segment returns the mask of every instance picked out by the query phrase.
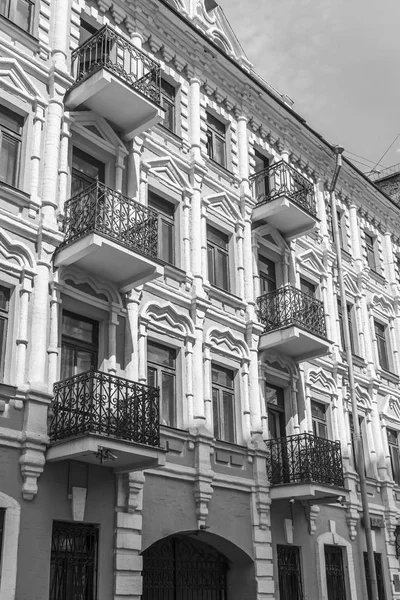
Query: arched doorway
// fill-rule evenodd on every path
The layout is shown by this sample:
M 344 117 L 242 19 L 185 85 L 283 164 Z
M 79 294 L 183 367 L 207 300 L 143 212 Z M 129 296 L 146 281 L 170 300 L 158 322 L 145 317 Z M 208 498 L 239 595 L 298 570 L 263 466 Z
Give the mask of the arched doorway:
M 170 536 L 155 543 L 143 552 L 143 600 L 227 600 L 227 573 L 229 568 L 227 559 L 216 549 L 193 536 L 182 536 Z

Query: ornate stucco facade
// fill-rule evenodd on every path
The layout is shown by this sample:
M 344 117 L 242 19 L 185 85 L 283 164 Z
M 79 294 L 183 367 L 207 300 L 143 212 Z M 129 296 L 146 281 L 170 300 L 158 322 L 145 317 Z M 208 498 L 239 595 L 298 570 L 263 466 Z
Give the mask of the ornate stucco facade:
M 0 16 L 0 221 L 1 300 L 0 519 L 2 537 L 0 600 L 126 600 L 203 597 L 198 590 L 204 584 L 210 599 L 245 600 L 300 599 L 327 600 L 334 556 L 343 599 L 368 598 L 363 554 L 366 549 L 357 471 L 353 455 L 347 373 L 341 335 L 336 256 L 332 239 L 329 188 L 335 164 L 334 148 L 293 111 L 292 102 L 256 75 L 218 5 L 207 0 L 40 0 L 18 3 L 9 1 Z M 396 534 L 400 512 L 400 471 L 396 474 L 400 425 L 399 207 L 345 159 L 337 187 L 341 240 L 354 359 L 375 550 L 378 556 L 382 598 L 400 598 Z M 179 595 L 165 557 L 187 567 L 194 595 Z M 82 571 L 73 583 L 70 569 L 74 559 Z M 78 541 L 86 547 L 84 568 L 78 555 Z M 201 571 L 205 563 L 211 567 L 213 581 Z M 265 175 L 253 179 L 261 164 Z

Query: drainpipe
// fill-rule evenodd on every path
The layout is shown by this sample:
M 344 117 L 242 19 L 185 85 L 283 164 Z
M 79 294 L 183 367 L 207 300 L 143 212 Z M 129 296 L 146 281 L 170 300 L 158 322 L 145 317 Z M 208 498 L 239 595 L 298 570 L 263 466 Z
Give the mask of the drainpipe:
M 332 220 L 334 243 L 334 248 L 336 252 L 339 289 L 343 317 L 342 319 L 344 344 L 347 362 L 349 389 L 352 408 L 354 429 L 354 440 L 359 468 L 359 474 L 361 497 L 365 531 L 372 596 L 370 600 L 379 600 L 375 565 L 373 547 L 369 507 L 365 473 L 365 461 L 361 434 L 359 422 L 359 415 L 355 389 L 355 384 L 353 358 L 351 349 L 349 323 L 347 318 L 347 308 L 342 258 L 339 236 L 335 190 L 338 177 L 342 164 L 342 155 L 344 148 L 337 146 L 334 149 L 336 157 L 336 162 L 335 169 L 329 191 L 332 216 Z

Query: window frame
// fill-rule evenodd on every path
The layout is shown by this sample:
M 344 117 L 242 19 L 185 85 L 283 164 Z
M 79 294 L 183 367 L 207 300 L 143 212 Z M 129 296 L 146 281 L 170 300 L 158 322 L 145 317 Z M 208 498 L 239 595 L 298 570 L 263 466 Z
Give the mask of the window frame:
M 356 345 L 357 335 L 356 325 L 354 317 L 354 304 L 346 302 L 347 321 L 348 323 L 350 335 L 350 347 L 352 355 L 358 356 L 357 355 L 358 346 Z M 340 299 L 338 299 L 337 304 L 338 309 L 339 327 L 340 339 L 341 345 L 343 352 L 345 349 L 344 339 L 343 316 L 343 308 Z
M 149 373 L 149 369 L 153 369 L 155 372 L 156 385 L 153 387 L 158 387 L 160 391 L 160 424 L 169 427 L 178 428 L 178 423 L 177 390 L 178 380 L 177 373 L 179 352 L 177 348 L 159 342 L 152 339 L 147 339 L 146 366 L 146 373 L 148 386 L 150 381 Z M 163 422 L 162 406 L 163 408 L 162 385 L 161 385 L 163 373 L 167 373 L 173 376 L 174 386 L 173 397 L 169 404 L 169 412 L 168 419 L 170 422 Z M 174 353 L 174 365 L 173 367 L 149 360 L 149 344 L 154 347 L 158 347 L 170 353 Z
M 387 372 L 391 372 L 390 351 L 390 339 L 388 339 L 388 325 L 374 319 L 374 333 L 376 341 L 377 351 L 378 365 L 382 370 Z M 376 331 L 381 328 L 380 334 Z
M 228 127 L 226 123 L 213 115 L 213 114 L 207 111 L 207 116 L 206 120 L 207 128 L 206 135 L 207 141 L 206 145 L 208 158 L 223 168 L 227 170 L 228 160 L 228 154 L 227 133 Z M 217 152 L 216 151 L 216 141 L 219 141 L 223 150 L 223 158 L 222 162 L 216 159 Z M 217 123 L 224 129 L 224 133 L 218 130 Z
M 277 275 L 276 262 L 263 254 L 258 253 L 258 274 L 259 280 L 260 296 L 276 290 L 278 286 L 277 285 Z M 269 288 L 269 284 L 271 284 L 271 289 L 265 290 L 265 282 Z M 271 267 L 273 271 L 273 275 L 269 273 L 269 267 Z M 264 270 L 263 265 L 265 268 Z
M 366 259 L 368 267 L 375 273 L 379 273 L 379 265 L 377 262 L 376 248 L 376 244 L 377 238 L 373 235 L 366 231 L 364 231 L 364 239 L 366 255 Z
M 6 178 L 1 180 L 5 184 L 17 189 L 20 189 L 20 176 L 22 169 L 22 156 L 24 137 L 25 119 L 26 118 L 19 113 L 12 110 L 2 103 L 0 106 L 0 161 L 1 159 L 1 151 L 3 139 L 6 137 L 16 143 L 17 150 L 15 158 L 15 173 L 13 174 L 12 181 L 10 181 Z M 19 131 L 15 131 L 5 124 L 4 124 L 7 119 L 13 120 L 16 126 Z
M 229 443 L 236 444 L 238 436 L 238 427 L 236 415 L 236 378 L 237 372 L 229 366 L 228 368 L 214 361 L 211 361 L 211 389 L 213 430 L 214 436 L 217 440 Z M 224 429 L 226 421 L 224 417 L 224 393 L 231 395 L 231 412 L 230 416 L 232 421 L 232 439 L 226 439 Z M 213 370 L 221 371 L 232 376 L 232 387 L 227 386 L 213 380 Z M 217 423 L 215 418 L 217 414 Z M 216 396 L 213 395 L 216 391 Z
M 81 350 L 92 354 L 95 371 L 99 368 L 99 337 L 100 323 L 98 320 L 92 319 L 76 312 L 63 308 L 61 312 L 61 341 L 60 364 L 60 376 L 61 380 L 65 379 L 69 379 L 77 374 L 70 375 L 65 378 L 62 377 L 63 369 L 63 352 L 65 347 L 73 348 L 75 352 Z M 90 343 L 68 335 L 63 332 L 62 324 L 64 315 L 89 323 L 93 325 L 93 341 Z M 74 370 L 76 366 L 74 359 Z
M 0 308 L 0 320 L 3 320 L 5 324 L 4 326 L 3 337 L 0 341 L 0 381 L 4 381 L 4 374 L 8 341 L 9 330 L 10 324 L 10 305 L 12 297 L 12 289 L 9 287 L 4 285 L 0 285 L 0 290 L 5 291 L 6 301 L 6 308 Z
M 322 402 L 316 399 L 312 398 L 310 401 L 311 413 L 311 419 L 313 435 L 320 437 L 324 439 L 330 439 L 328 424 L 328 414 L 329 406 Z M 318 410 L 319 407 L 323 407 L 323 417 L 319 417 L 313 409 L 314 404 L 314 408 Z M 319 431 L 322 426 L 325 430 L 325 435 L 320 435 Z
M 5 18 L 11 22 L 17 27 L 23 31 L 31 35 L 34 29 L 35 20 L 36 4 L 36 0 L 22 0 L 23 2 L 31 7 L 28 28 L 23 27 L 17 23 L 16 19 L 18 2 L 13 2 L 13 0 L 5 0 L 6 4 L 6 14 L 0 13 L 1 16 Z
M 164 118 L 161 124 L 164 128 L 173 133 L 176 134 L 177 124 L 177 114 L 176 107 L 177 91 L 177 87 L 169 81 L 163 77 L 161 77 L 161 89 L 160 102 L 161 106 L 165 111 L 165 104 L 172 109 L 172 128 L 166 125 Z M 169 87 L 173 90 L 173 94 L 168 94 L 168 90 L 163 87 Z M 168 114 L 166 110 L 166 115 Z
M 339 246 L 342 250 L 347 251 L 348 247 L 347 242 L 347 233 L 344 227 L 343 226 L 345 220 L 345 214 L 343 210 L 337 209 L 337 218 L 338 228 Z
M 388 447 L 390 459 L 390 463 L 392 478 L 396 485 L 400 485 L 400 455 L 399 436 L 399 432 L 393 429 L 387 427 L 386 430 Z M 390 438 L 392 435 L 395 440 L 391 441 Z
M 272 163 L 271 159 L 260 151 L 254 147 L 254 174 L 262 172 L 270 167 Z M 270 193 L 271 187 L 269 175 L 268 174 L 261 179 L 256 179 L 255 184 L 255 195 L 256 199 L 261 197 L 266 196 Z M 257 159 L 261 163 L 262 167 L 257 169 Z
M 232 284 L 230 266 L 230 246 L 231 236 L 223 231 L 208 223 L 207 224 L 206 234 L 207 238 L 207 268 L 208 280 L 211 286 L 212 286 L 227 293 L 232 293 Z M 218 268 L 217 259 L 219 253 L 226 258 L 226 263 L 225 273 L 227 286 L 225 287 L 217 284 L 217 275 L 221 272 Z M 219 236 L 226 238 L 226 245 L 225 247 L 210 239 L 209 234 L 215 232 Z M 211 263 L 212 267 L 210 270 L 210 256 L 212 257 Z
M 317 299 L 318 284 L 308 279 L 302 275 L 301 274 L 299 281 L 299 289 L 304 293 L 313 298 Z
M 154 210 L 156 210 L 158 214 L 158 254 L 160 258 L 172 266 L 176 266 L 176 242 L 175 238 L 177 229 L 175 215 L 177 207 L 176 204 L 155 191 L 148 189 L 148 206 Z M 171 248 L 171 260 L 166 260 L 163 245 L 163 224 L 165 224 L 171 228 L 170 240 Z M 172 215 L 165 210 L 166 206 L 173 208 Z

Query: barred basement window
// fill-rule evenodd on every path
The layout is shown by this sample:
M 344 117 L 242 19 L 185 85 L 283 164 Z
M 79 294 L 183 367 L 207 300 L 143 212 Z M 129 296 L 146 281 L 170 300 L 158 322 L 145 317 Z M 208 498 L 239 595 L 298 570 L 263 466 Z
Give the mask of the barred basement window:
M 50 591 L 49 600 L 96 600 L 97 596 L 98 541 L 98 527 L 91 525 L 53 521 L 51 556 L 50 581 Z
M 303 594 L 301 574 L 300 563 L 300 549 L 295 546 L 290 546 L 278 545 L 277 548 L 278 566 L 279 586 L 279 596 L 280 600 L 303 600 Z
M 374 558 L 376 574 L 378 591 L 378 600 L 386 600 L 386 597 L 384 585 L 384 580 L 382 566 L 382 554 L 374 552 Z M 367 552 L 364 552 L 364 562 L 366 581 L 367 586 L 368 600 L 372 600 L 372 595 L 371 582 L 369 570 L 368 556 Z
M 326 580 L 328 595 L 328 600 L 346 600 L 346 596 L 345 575 L 343 561 L 343 551 L 342 547 L 325 545 L 324 550 L 325 554 L 326 574 Z
M 0 508 L 0 586 L 1 584 L 1 576 L 2 566 L 3 548 L 4 528 L 5 517 L 5 513 L 6 509 L 4 508 Z

